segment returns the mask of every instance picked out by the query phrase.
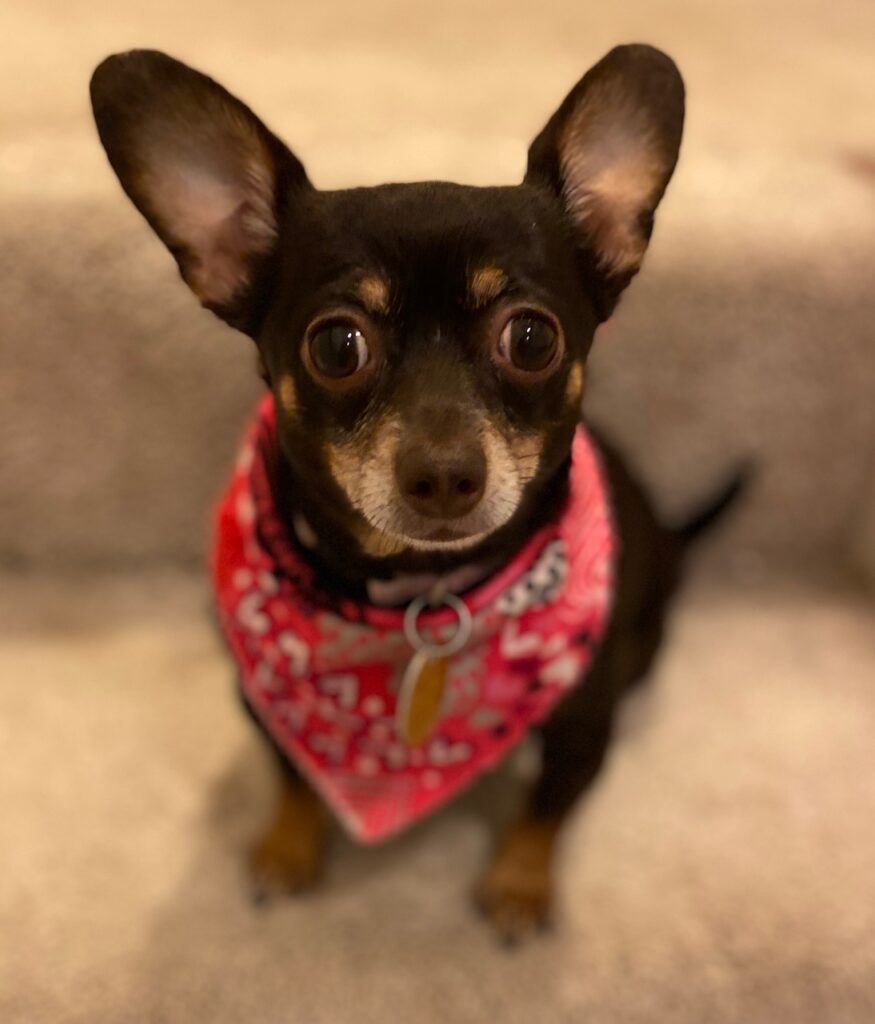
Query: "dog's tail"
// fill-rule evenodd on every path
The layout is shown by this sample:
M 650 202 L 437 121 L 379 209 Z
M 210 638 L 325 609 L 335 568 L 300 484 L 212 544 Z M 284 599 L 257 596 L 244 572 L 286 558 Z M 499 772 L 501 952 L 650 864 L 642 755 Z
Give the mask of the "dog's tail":
M 684 522 L 673 530 L 684 548 L 696 541 L 722 518 L 731 509 L 746 490 L 753 475 L 753 465 L 748 463 L 741 466 L 728 481 Z

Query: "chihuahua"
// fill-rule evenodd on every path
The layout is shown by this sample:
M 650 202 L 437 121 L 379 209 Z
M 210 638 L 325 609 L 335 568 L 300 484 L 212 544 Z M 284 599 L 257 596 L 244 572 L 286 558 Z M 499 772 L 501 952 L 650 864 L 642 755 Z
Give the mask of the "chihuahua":
M 740 489 L 737 478 L 681 528 L 660 525 L 643 491 L 610 445 L 581 424 L 580 411 L 592 338 L 642 264 L 657 209 L 677 162 L 684 115 L 684 84 L 671 58 L 647 45 L 614 48 L 577 83 L 531 145 L 524 180 L 517 186 L 481 188 L 434 182 L 319 192 L 299 160 L 248 108 L 211 79 L 156 51 L 135 51 L 107 58 L 94 73 L 90 91 L 100 139 L 123 189 L 168 248 L 199 302 L 254 341 L 267 390 L 221 506 L 214 568 L 220 619 L 238 664 L 245 703 L 280 756 L 283 784 L 275 818 L 251 851 L 250 868 L 259 894 L 302 891 L 320 875 L 329 818 L 326 801 L 358 838 L 380 840 L 444 802 L 536 728 L 543 748 L 540 773 L 520 815 L 501 838 L 475 891 L 478 906 L 504 937 L 515 941 L 547 923 L 551 908 L 553 853 L 562 822 L 603 765 L 618 703 L 653 663 L 688 542 L 718 517 Z

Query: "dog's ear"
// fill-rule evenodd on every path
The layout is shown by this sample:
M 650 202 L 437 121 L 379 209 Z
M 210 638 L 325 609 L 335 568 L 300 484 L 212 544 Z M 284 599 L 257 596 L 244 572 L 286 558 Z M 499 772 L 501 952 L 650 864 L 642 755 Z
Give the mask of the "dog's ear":
M 609 316 L 621 292 L 639 268 L 652 230 L 654 212 L 669 182 L 677 160 L 684 118 L 684 85 L 673 60 L 659 50 L 645 45 L 628 45 L 614 48 L 580 80 L 530 147 L 525 181 L 547 187 L 560 197 L 586 268 L 595 272 L 600 286 L 597 298 L 603 318 Z
M 211 79 L 159 52 L 139 50 L 107 58 L 95 71 L 91 81 L 91 99 L 99 136 L 124 190 L 174 256 L 182 276 L 202 304 L 244 332 L 251 330 L 270 259 L 278 244 L 280 206 L 310 186 L 302 165 L 247 107 Z

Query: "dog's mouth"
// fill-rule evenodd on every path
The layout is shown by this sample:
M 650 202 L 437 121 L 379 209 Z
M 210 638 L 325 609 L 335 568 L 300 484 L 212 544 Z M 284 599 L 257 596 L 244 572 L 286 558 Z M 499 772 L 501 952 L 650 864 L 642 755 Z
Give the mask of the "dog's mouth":
M 410 514 L 409 510 L 399 502 L 390 502 L 380 507 L 369 507 L 360 509 L 371 528 L 384 536 L 395 545 L 400 545 L 420 551 L 458 551 L 473 547 L 484 540 L 510 519 L 517 506 L 516 495 L 508 500 L 487 502 L 486 507 L 476 509 L 462 519 L 448 520 L 430 519 Z
M 466 535 L 453 530 L 447 527 L 441 527 L 425 538 L 423 539 L 427 542 L 432 543 L 452 542 L 466 539 Z
M 443 526 L 424 535 L 420 536 L 409 534 L 397 534 L 398 539 L 406 542 L 408 546 L 417 550 L 449 551 L 470 548 L 484 540 L 494 530 L 484 530 L 472 532 L 468 532 Z

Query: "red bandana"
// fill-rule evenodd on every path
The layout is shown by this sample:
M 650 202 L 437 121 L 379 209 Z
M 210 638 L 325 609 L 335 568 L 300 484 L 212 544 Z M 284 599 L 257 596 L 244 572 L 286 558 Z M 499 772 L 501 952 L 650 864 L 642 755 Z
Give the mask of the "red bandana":
M 219 505 L 213 563 L 215 593 L 223 630 L 237 662 L 245 698 L 288 759 L 307 777 L 357 840 L 380 841 L 437 808 L 501 759 L 583 678 L 608 621 L 612 597 L 616 546 L 602 470 L 592 442 L 581 426 L 573 442 L 569 497 L 558 519 L 539 530 L 498 573 L 438 610 L 424 609 L 405 625 L 405 611 L 321 595 L 313 571 L 288 536 L 272 502 L 271 479 L 277 455 L 274 405 L 270 394 L 261 403 L 246 436 L 230 483 Z M 434 730 L 417 746 L 407 744 L 396 726 L 400 689 L 421 644 L 446 650 L 446 684 Z M 465 619 L 465 644 L 452 651 Z

